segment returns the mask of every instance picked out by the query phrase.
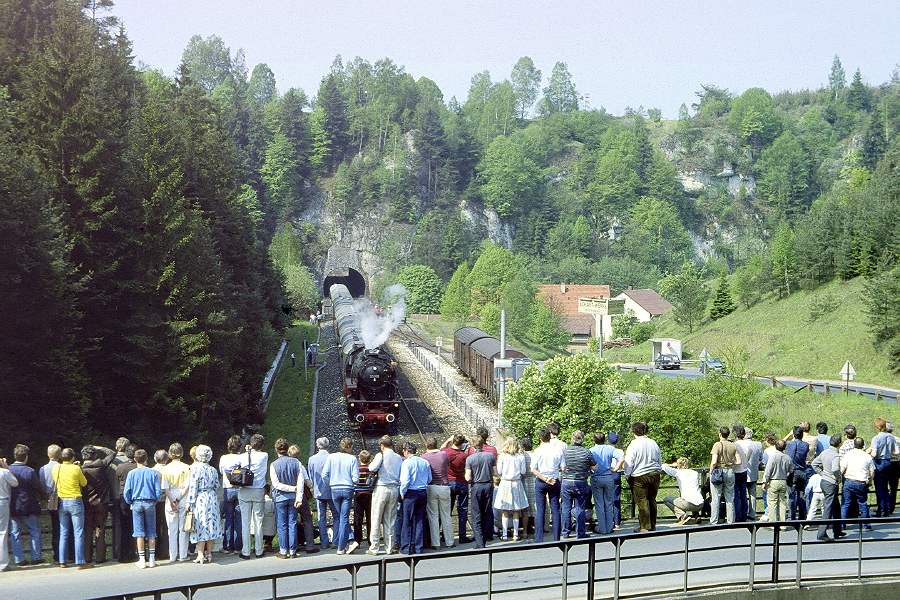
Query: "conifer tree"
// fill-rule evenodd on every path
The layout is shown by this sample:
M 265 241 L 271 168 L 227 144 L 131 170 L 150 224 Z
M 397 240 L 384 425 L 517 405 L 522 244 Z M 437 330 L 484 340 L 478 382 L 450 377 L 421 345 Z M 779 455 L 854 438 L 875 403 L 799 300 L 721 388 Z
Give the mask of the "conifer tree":
M 735 306 L 733 301 L 731 295 L 727 279 L 723 275 L 719 280 L 717 288 L 714 294 L 712 305 L 710 311 L 710 316 L 714 321 L 729 314 L 735 310 Z
M 470 314 L 471 294 L 470 289 L 467 284 L 467 278 L 469 274 L 469 268 L 467 263 L 463 261 L 454 272 L 445 290 L 440 307 L 440 313 L 444 319 L 460 322 L 468 318 Z
M 872 106 L 872 102 L 871 93 L 867 86 L 863 83 L 860 69 L 857 69 L 855 72 L 847 93 L 847 105 L 858 111 L 869 111 Z

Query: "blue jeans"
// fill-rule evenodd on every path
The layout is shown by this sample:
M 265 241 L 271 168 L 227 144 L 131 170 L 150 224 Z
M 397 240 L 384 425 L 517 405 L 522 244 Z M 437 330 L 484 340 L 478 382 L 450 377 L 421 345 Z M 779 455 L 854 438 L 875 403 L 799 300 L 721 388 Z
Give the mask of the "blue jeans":
M 148 501 L 136 500 L 131 504 L 132 528 L 132 537 L 137 538 L 154 539 L 157 537 L 156 526 L 156 501 Z
M 593 476 L 591 479 L 591 489 L 593 497 L 596 520 L 596 533 L 607 534 L 612 532 L 614 524 L 614 517 L 615 481 L 620 478 L 617 476 Z
M 24 563 L 24 551 L 21 539 L 25 529 L 27 528 L 29 535 L 31 560 L 36 561 L 41 560 L 42 546 L 41 532 L 37 515 L 11 517 L 10 524 L 10 534 L 13 556 L 16 564 Z
M 562 537 L 567 537 L 571 531 L 572 523 L 572 516 L 571 512 L 574 504 L 574 514 L 577 539 L 586 537 L 586 521 L 587 515 L 586 506 L 590 492 L 590 488 L 585 480 L 563 480 L 561 492 L 562 500 Z
M 891 499 L 889 483 L 892 472 L 890 459 L 874 458 L 874 485 L 876 497 L 877 516 L 882 517 L 890 516 L 893 511 L 891 505 Z
M 801 520 L 805 520 L 807 515 L 807 506 L 805 494 L 805 489 L 810 476 L 806 469 L 795 468 L 794 475 L 794 481 L 790 501 L 790 519 L 793 520 L 797 519 Z
M 841 518 L 846 519 L 851 516 L 850 513 L 854 505 L 858 506 L 859 518 L 869 518 L 869 514 L 867 502 L 868 489 L 866 483 L 852 480 L 845 480 L 843 490 L 843 496 L 841 508 Z
M 242 526 L 241 515 L 238 500 L 238 488 L 224 488 L 223 512 L 225 521 L 224 528 L 223 550 L 228 551 L 240 551 L 242 547 Z
M 60 499 L 59 506 L 60 530 L 60 551 L 59 562 L 64 564 L 67 553 L 70 531 L 73 532 L 75 552 L 75 563 L 79 565 L 84 564 L 84 537 L 85 511 L 82 499 Z
M 621 475 L 616 475 L 614 481 L 614 497 L 613 508 L 614 526 L 621 526 L 621 501 L 622 489 L 621 482 L 622 478 Z
M 747 494 L 747 484 L 748 472 L 734 472 L 735 486 L 734 496 L 735 500 L 735 522 L 743 522 L 747 520 L 749 506 Z
M 468 508 L 469 486 L 464 482 L 450 481 L 451 497 L 451 506 L 456 505 L 458 521 L 458 527 L 460 543 L 467 541 L 466 530 L 468 515 Z
M 549 499 L 552 521 L 551 534 L 553 541 L 558 541 L 560 537 L 560 500 L 561 486 L 558 480 L 553 486 L 537 478 L 535 480 L 535 496 L 537 507 L 535 521 L 535 542 L 544 542 L 545 504 L 546 500 Z
M 334 542 L 339 550 L 346 550 L 350 531 L 349 515 L 353 497 L 353 488 L 333 488 L 331 491 L 335 517 L 334 532 Z
M 288 554 L 293 555 L 296 553 L 297 545 L 297 510 L 294 506 L 294 498 L 287 498 L 275 502 L 275 510 L 276 526 L 280 551 L 282 555 Z
M 320 543 L 322 549 L 326 549 L 332 542 L 328 535 L 326 510 L 330 511 L 334 525 L 334 537 L 337 537 L 337 524 L 335 504 L 331 498 L 321 499 L 316 498 L 317 508 Z
M 409 489 L 403 499 L 403 518 L 400 547 L 402 554 L 421 554 L 423 550 L 427 495 L 425 490 L 415 490 Z

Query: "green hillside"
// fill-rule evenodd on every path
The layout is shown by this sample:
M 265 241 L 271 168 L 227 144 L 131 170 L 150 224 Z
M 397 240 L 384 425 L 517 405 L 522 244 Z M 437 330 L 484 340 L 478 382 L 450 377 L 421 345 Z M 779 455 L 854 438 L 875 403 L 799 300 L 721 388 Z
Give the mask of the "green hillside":
M 851 360 L 861 382 L 900 387 L 900 376 L 889 371 L 887 356 L 873 347 L 861 300 L 864 289 L 862 277 L 845 282 L 832 282 L 813 291 L 801 291 L 781 300 L 768 298 L 749 309 L 741 308 L 721 319 L 705 323 L 691 334 L 668 318 L 660 319 L 656 337 L 682 338 L 686 357 L 696 358 L 704 347 L 717 356 L 730 347 L 744 347 L 750 354 L 749 368 L 755 373 L 835 380 L 844 361 Z M 650 343 L 646 342 L 633 348 L 608 350 L 605 357 L 614 362 L 648 362 L 651 354 Z

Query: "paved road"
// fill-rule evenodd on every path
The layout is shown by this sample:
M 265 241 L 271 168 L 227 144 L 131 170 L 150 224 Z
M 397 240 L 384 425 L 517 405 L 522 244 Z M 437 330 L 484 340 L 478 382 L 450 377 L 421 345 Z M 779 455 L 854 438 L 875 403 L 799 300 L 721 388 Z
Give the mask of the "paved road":
M 652 365 L 641 363 L 618 363 L 617 366 L 624 369 L 633 369 L 650 373 L 664 377 L 680 377 L 695 379 L 703 376 L 698 367 L 687 367 L 676 370 L 669 370 L 655 369 Z M 777 382 L 789 387 L 797 389 L 805 387 L 812 383 L 814 392 L 825 393 L 825 384 L 828 384 L 831 393 L 839 393 L 843 388 L 843 383 L 838 381 L 811 380 L 792 377 L 775 376 Z M 880 395 L 885 401 L 897 403 L 900 396 L 900 389 L 897 389 L 869 384 L 851 382 L 849 386 L 849 390 L 873 397 Z M 755 376 L 754 378 L 761 383 L 771 385 L 771 377 Z
M 214 564 L 201 566 L 190 563 L 163 564 L 152 570 L 138 570 L 132 565 L 108 565 L 83 572 L 49 567 L 34 567 L 0 575 L 0 587 L 4 599 L 52 600 L 113 596 L 155 587 L 174 586 L 336 565 L 365 560 L 366 556 L 339 557 L 330 552 L 285 562 L 271 557 L 240 562 L 234 556 L 221 558 Z M 629 540 L 622 547 L 622 594 L 681 587 L 682 581 L 684 535 Z M 749 561 L 749 549 L 736 547 L 750 543 L 750 534 L 743 530 L 701 532 L 691 536 L 690 568 L 715 567 L 690 574 L 689 585 L 747 582 L 749 567 L 735 564 Z M 494 574 L 494 590 L 529 585 L 528 600 L 560 598 L 561 552 L 558 548 L 532 548 L 520 543 L 521 551 L 497 555 L 493 561 L 493 571 L 528 566 L 525 572 Z M 465 594 L 469 598 L 483 597 L 486 575 L 465 576 L 459 575 L 486 569 L 486 556 L 455 557 L 451 552 L 417 564 L 417 577 L 453 574 L 456 578 L 418 582 L 415 597 L 441 597 L 449 593 Z M 814 541 L 814 532 L 803 533 L 803 560 L 821 561 L 804 565 L 803 577 L 846 575 L 854 578 L 857 562 L 837 563 L 832 559 L 857 556 L 856 532 L 840 543 L 825 544 Z M 863 539 L 880 541 L 865 545 L 864 574 L 897 574 L 900 570 L 900 559 L 876 559 L 880 556 L 900 556 L 900 523 L 879 525 Z M 324 574 L 286 578 L 278 583 L 278 594 L 315 593 L 314 597 L 329 600 L 349 598 L 349 593 L 333 591 L 351 582 L 348 570 Z M 261 582 L 199 591 L 194 598 L 211 600 L 271 597 L 271 583 Z M 781 580 L 794 579 L 796 532 L 782 533 L 781 552 Z M 407 598 L 408 567 L 400 563 L 389 568 L 389 578 L 401 581 L 388 588 L 388 598 Z M 597 547 L 597 579 L 613 577 L 613 544 L 604 544 Z M 585 595 L 586 564 L 569 567 L 569 598 L 579 598 Z M 758 534 L 757 562 L 771 561 L 772 531 L 764 530 Z M 586 561 L 586 546 L 571 550 L 569 564 Z M 600 580 L 596 585 L 598 597 L 611 596 L 612 582 Z M 772 566 L 763 564 L 756 567 L 757 582 L 769 580 Z M 360 570 L 359 583 L 375 581 L 376 571 L 373 566 Z M 361 591 L 360 600 L 375 598 L 374 588 Z M 715 546 L 734 546 L 735 550 L 709 550 Z M 660 571 L 676 571 L 672 574 L 653 576 Z M 166 598 L 181 598 L 179 594 L 169 594 Z

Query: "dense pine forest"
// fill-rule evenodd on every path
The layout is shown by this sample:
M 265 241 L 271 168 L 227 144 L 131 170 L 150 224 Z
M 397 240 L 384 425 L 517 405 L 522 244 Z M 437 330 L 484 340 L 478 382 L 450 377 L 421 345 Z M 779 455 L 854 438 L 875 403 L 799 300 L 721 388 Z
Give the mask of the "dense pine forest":
M 900 365 L 900 270 L 900 72 L 864 75 L 889 81 L 871 86 L 858 69 L 850 75 L 836 56 L 819 89 L 771 93 L 757 87 L 737 92 L 704 84 L 673 120 L 664 119 L 659 109 L 636 107 L 618 117 L 586 104 L 563 61 L 544 72 L 525 56 L 505 75 L 474 73 L 466 99 L 447 98 L 427 76 L 415 77 L 390 59 L 335 59 L 316 90 L 287 89 L 279 93 L 275 74 L 265 63 L 248 68 L 243 54 L 215 36 L 192 38 L 174 75 L 137 67 L 124 26 L 111 16 L 111 0 L 0 0 L 0 277 L 3 323 L 0 374 L 5 386 L 3 411 L 10 430 L 34 442 L 126 433 L 149 440 L 220 438 L 245 423 L 259 422 L 260 382 L 285 327 L 319 300 L 315 281 L 327 248 L 335 243 L 364 251 L 375 291 L 399 279 L 430 292 L 416 309 L 438 311 L 442 300 L 449 317 L 488 316 L 531 300 L 536 282 L 594 283 L 667 289 L 688 320 L 720 317 L 736 304 L 752 305 L 766 295 L 783 295 L 838 279 L 867 278 L 873 340 Z M 536 306 L 532 314 L 513 315 L 513 327 L 538 341 L 553 340 L 558 332 L 544 330 L 552 307 Z M 704 282 L 720 279 L 711 316 Z

